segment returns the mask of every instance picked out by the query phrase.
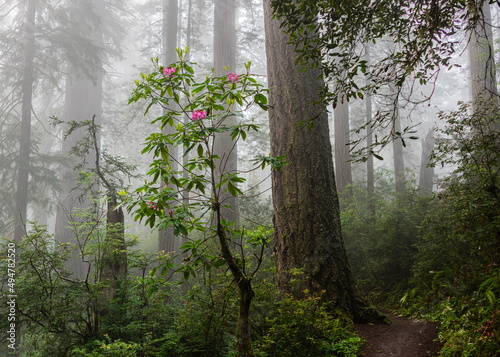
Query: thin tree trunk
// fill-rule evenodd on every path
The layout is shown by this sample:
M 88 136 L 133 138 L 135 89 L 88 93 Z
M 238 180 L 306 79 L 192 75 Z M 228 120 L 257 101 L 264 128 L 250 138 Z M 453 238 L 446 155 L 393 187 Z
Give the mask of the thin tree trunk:
M 350 157 L 349 134 L 349 103 L 344 99 L 343 101 L 339 101 L 336 108 L 334 110 L 334 126 L 335 148 L 335 174 L 338 192 L 342 198 L 347 199 L 352 198 L 352 175 Z
M 327 115 L 324 107 L 313 106 L 324 83 L 318 79 L 320 72 L 316 69 L 298 72 L 299 68 L 295 64 L 296 54 L 292 46 L 288 44 L 288 36 L 282 32 L 278 20 L 273 19 L 269 1 L 264 1 L 264 8 L 268 73 L 269 96 L 270 104 L 275 107 L 269 111 L 271 146 L 271 156 L 286 155 L 289 165 L 282 168 L 281 172 L 273 172 L 272 177 L 275 233 L 274 240 L 277 274 L 277 288 L 283 293 L 291 293 L 296 297 L 302 297 L 306 289 L 313 295 L 323 294 L 323 298 L 332 304 L 332 309 L 360 322 L 375 321 L 385 321 L 385 317 L 372 307 L 362 298 L 352 275 L 345 248 L 341 230 L 339 205 L 335 182 Z M 315 117 L 315 127 L 310 131 L 300 129 L 299 123 Z M 301 270 L 303 277 L 296 283 L 292 283 L 293 274 Z
M 255 357 L 251 341 L 251 333 L 249 316 L 251 303 L 255 294 L 251 285 L 251 278 L 247 278 L 234 259 L 228 240 L 227 233 L 224 226 L 222 224 L 223 214 L 219 204 L 217 209 L 214 213 L 217 226 L 217 235 L 219 239 L 220 251 L 229 268 L 238 287 L 240 293 L 238 322 L 235 334 L 237 339 L 238 348 L 243 357 Z M 217 194 L 214 195 L 216 203 L 220 202 Z
M 370 211 L 373 215 L 375 214 L 374 193 L 374 158 L 372 154 L 369 154 L 367 160 L 367 188 L 368 206 Z M 367 123 L 366 144 L 369 149 L 373 144 L 373 131 L 371 123 L 372 119 L 372 97 L 370 92 L 368 92 L 365 98 L 366 120 Z M 367 48 L 366 58 L 367 62 L 367 66 L 370 67 L 371 62 L 370 57 L 369 48 Z M 368 78 L 367 85 L 370 85 L 370 81 Z
M 399 195 L 403 193 L 405 189 L 405 172 L 403 152 L 403 147 L 402 140 L 398 138 L 394 140 L 392 144 L 393 148 L 393 159 L 394 165 L 395 185 L 396 191 Z M 395 132 L 401 133 L 401 124 L 397 108 L 395 108 L 394 128 Z
M 431 128 L 426 136 L 422 141 L 422 151 L 419 182 L 419 187 L 423 195 L 431 195 L 433 186 L 434 168 L 428 166 L 430 162 L 430 157 L 431 153 L 434 148 L 434 144 L 433 129 Z
M 33 63 L 35 56 L 35 26 L 36 4 L 36 0 L 30 0 L 27 5 L 25 30 L 24 39 L 24 60 L 23 69 L 21 123 L 20 140 L 20 151 L 18 163 L 17 189 L 16 196 L 15 223 L 14 238 L 16 242 L 20 242 L 25 232 L 25 228 L 27 212 L 30 157 L 31 135 L 31 119 L 34 73 Z

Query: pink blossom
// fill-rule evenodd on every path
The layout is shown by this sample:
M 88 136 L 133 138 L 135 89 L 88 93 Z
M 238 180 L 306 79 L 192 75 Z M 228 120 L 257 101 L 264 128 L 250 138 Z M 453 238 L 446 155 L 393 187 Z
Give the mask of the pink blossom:
M 176 72 L 176 69 L 171 67 L 168 67 L 163 69 L 163 73 L 167 78 L 171 77 L 169 76 Z
M 239 74 L 233 73 L 229 73 L 227 76 L 227 80 L 231 83 L 235 83 L 239 81 Z
M 193 111 L 192 115 L 191 120 L 195 121 L 200 120 L 206 118 L 207 113 L 204 109 L 203 111 L 199 110 L 201 111 Z
M 173 211 L 172 210 L 167 213 L 171 216 L 173 216 Z
M 155 209 L 156 208 L 156 204 L 153 202 L 149 202 L 148 205 L 150 208 Z

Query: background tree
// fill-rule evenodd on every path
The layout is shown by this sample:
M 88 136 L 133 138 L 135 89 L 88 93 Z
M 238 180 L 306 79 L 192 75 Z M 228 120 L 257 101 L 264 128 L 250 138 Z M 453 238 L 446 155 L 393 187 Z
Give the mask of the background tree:
M 432 128 L 430 128 L 425 138 L 422 139 L 422 149 L 420 170 L 419 181 L 419 187 L 422 191 L 423 194 L 427 195 L 432 193 L 434 174 L 434 168 L 430 166 L 430 158 L 431 154 L 434 149 L 434 132 Z
M 34 70 L 33 65 L 35 54 L 35 30 L 36 0 L 31 0 L 27 2 L 24 42 L 24 57 L 22 91 L 22 112 L 21 125 L 20 148 L 18 168 L 16 204 L 15 215 L 15 229 L 14 238 L 16 242 L 20 242 L 25 230 L 28 200 L 29 168 L 30 162 L 31 140 L 31 123 L 32 101 L 34 78 Z
M 318 69 L 310 69 L 299 73 L 295 62 L 298 56 L 291 45 L 287 44 L 288 38 L 280 27 L 280 22 L 273 18 L 269 2 L 265 1 L 264 5 L 266 40 L 266 51 L 268 63 L 268 83 L 270 87 L 270 104 L 274 108 L 269 112 L 271 139 L 271 155 L 285 155 L 290 164 L 272 176 L 273 186 L 274 223 L 275 227 L 274 248 L 276 252 L 277 285 L 280 291 L 292 293 L 296 296 L 302 296 L 306 288 L 312 294 L 318 294 L 325 290 L 324 300 L 332 302 L 334 308 L 358 322 L 383 321 L 383 317 L 362 298 L 352 276 L 344 245 L 340 223 L 340 214 L 333 169 L 327 115 L 323 106 L 313 105 L 324 84 L 318 78 L 320 73 Z M 291 284 L 294 271 L 303 269 L 303 274 L 297 285 Z M 314 117 L 314 128 L 307 130 L 300 124 Z M 295 89 L 290 92 L 287 88 Z
M 236 0 L 216 0 L 214 7 L 214 55 L 213 59 L 214 67 L 214 75 L 218 76 L 222 76 L 228 73 L 234 73 L 236 61 Z M 236 172 L 238 169 L 238 149 L 237 142 L 232 141 L 229 132 L 224 133 L 220 133 L 214 137 L 214 154 L 220 157 L 220 161 L 218 165 L 218 177 L 229 172 Z M 237 224 L 239 220 L 238 207 L 238 202 L 236 198 L 228 193 L 223 193 L 226 190 L 223 184 L 218 190 L 224 205 L 229 207 L 222 209 L 224 218 L 228 221 L 233 221 Z M 231 124 L 236 123 L 236 119 L 229 117 L 228 121 L 234 120 Z
M 350 129 L 349 122 L 349 102 L 342 100 L 337 105 L 334 110 L 334 131 L 335 153 L 335 175 L 338 191 L 342 198 L 349 199 L 352 195 L 352 174 L 350 156 L 349 133 Z
M 492 23 L 490 4 L 486 1 L 481 1 L 477 3 L 471 16 L 477 22 L 476 26 L 471 28 L 469 34 L 470 37 L 468 45 L 470 72 L 470 84 L 471 100 L 474 101 L 483 96 L 483 99 L 495 97 L 497 93 L 496 73 L 493 44 Z
M 86 41 L 81 44 L 87 46 L 83 63 L 69 60 L 69 74 L 66 78 L 63 118 L 64 122 L 84 122 L 90 120 L 94 117 L 97 124 L 102 123 L 103 79 L 103 62 L 104 58 L 103 31 L 104 1 L 100 0 L 79 3 L 75 10 L 68 14 L 66 20 L 74 26 L 78 24 L 77 30 L 87 36 Z M 81 173 L 95 167 L 97 153 L 92 148 L 77 166 L 68 165 L 62 166 L 60 170 L 61 184 L 60 198 L 56 218 L 55 237 L 59 242 L 74 243 L 75 237 L 74 232 L 69 227 L 69 222 L 77 222 L 79 212 L 93 205 L 88 197 L 100 189 L 95 186 L 85 186 L 84 190 L 80 190 Z M 62 143 L 61 148 L 62 153 L 70 153 L 77 143 L 82 141 L 85 135 L 83 130 L 70 131 Z M 77 254 L 71 262 L 75 277 L 82 278 L 87 274 L 88 264 L 84 264 L 79 254 L 85 253 L 77 250 Z M 77 245 L 79 249 L 83 247 L 82 243 Z M 97 143 L 100 147 L 100 138 Z
M 175 62 L 177 58 L 176 53 L 178 32 L 178 23 L 179 11 L 178 0 L 162 0 L 162 60 L 167 64 Z M 180 246 L 179 237 L 175 236 L 172 227 L 168 227 L 164 230 L 158 231 L 158 251 L 174 255 Z M 169 149 L 170 153 L 174 158 L 178 158 L 178 148 L 170 144 Z M 166 135 L 171 134 L 176 130 L 170 126 L 166 126 L 162 129 Z M 179 169 L 178 159 L 176 160 L 172 160 L 171 164 L 174 171 Z M 165 108 L 163 113 L 166 113 L 169 109 Z M 173 102 L 171 105 L 175 105 Z M 169 185 L 168 181 L 166 184 Z
M 375 187 L 374 172 L 374 158 L 372 153 L 369 153 L 367 157 L 367 179 L 367 195 L 371 212 L 375 215 L 375 207 L 373 201 Z M 370 148 L 373 144 L 373 130 L 371 125 L 367 125 L 372 122 L 372 96 L 370 92 L 368 92 L 365 99 L 365 111 L 367 127 L 366 128 L 366 146 Z M 369 50 L 368 45 L 366 49 L 366 55 L 367 63 L 369 66 L 371 62 Z
M 396 192 L 400 194 L 404 193 L 406 180 L 405 175 L 405 169 L 403 151 L 403 141 L 404 139 L 400 137 L 396 137 L 392 143 L 393 152 L 394 174 Z M 396 106 L 394 106 L 395 116 L 393 129 L 396 136 L 400 135 L 402 134 L 401 125 L 401 119 L 398 114 L 399 110 Z

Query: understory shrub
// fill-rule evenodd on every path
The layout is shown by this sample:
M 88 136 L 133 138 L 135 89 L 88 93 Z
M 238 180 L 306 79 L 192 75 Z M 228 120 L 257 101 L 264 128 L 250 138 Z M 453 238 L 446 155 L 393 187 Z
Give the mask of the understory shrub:
M 357 356 L 362 344 L 360 338 L 354 335 L 348 327 L 343 325 L 345 320 L 333 317 L 327 310 L 327 305 L 320 302 L 321 297 L 310 297 L 302 299 L 295 299 L 289 295 L 279 302 L 274 313 L 267 319 L 265 333 L 256 344 L 259 348 L 263 356 L 276 357 L 280 356 L 287 357 L 320 357 L 347 356 L 352 357 Z

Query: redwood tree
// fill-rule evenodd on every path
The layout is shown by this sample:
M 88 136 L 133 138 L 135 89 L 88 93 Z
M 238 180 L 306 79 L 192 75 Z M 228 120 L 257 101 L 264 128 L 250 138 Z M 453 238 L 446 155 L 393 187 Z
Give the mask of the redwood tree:
M 163 9 L 162 28 L 162 48 L 164 65 L 167 66 L 177 60 L 177 54 L 176 50 L 177 46 L 178 20 L 178 0 L 163 0 L 162 5 Z M 180 245 L 179 238 L 174 235 L 171 227 L 166 228 L 166 229 L 158 231 L 158 247 L 159 251 L 164 251 L 164 253 L 174 253 Z M 169 146 L 169 151 L 172 156 L 177 157 L 178 155 L 178 148 L 174 146 Z M 164 134 L 170 134 L 176 131 L 172 126 L 166 126 L 163 130 Z M 177 171 L 178 167 L 177 162 L 172 162 L 173 169 Z M 164 108 L 164 114 L 168 111 Z M 173 188 L 170 184 L 169 188 Z
M 222 76 L 230 72 L 235 72 L 236 54 L 236 28 L 235 24 L 236 8 L 236 4 L 235 0 L 216 0 L 214 10 L 214 76 Z M 221 158 L 217 165 L 218 177 L 229 172 L 236 172 L 238 168 L 237 163 L 237 142 L 233 141 L 229 132 L 217 134 L 214 139 L 214 153 Z M 236 197 L 224 192 L 226 186 L 224 185 L 219 188 L 218 193 L 224 206 L 229 208 L 222 208 L 222 213 L 225 220 L 238 222 L 238 206 Z M 236 123 L 235 117 L 229 117 L 226 119 L 227 125 L 232 125 Z
M 20 149 L 18 164 L 17 189 L 16 197 L 15 224 L 14 238 L 16 242 L 20 242 L 24 232 L 24 225 L 26 222 L 28 195 L 29 169 L 31 137 L 31 117 L 32 105 L 33 83 L 33 63 L 35 56 L 35 27 L 36 1 L 30 0 L 27 5 L 26 16 L 24 58 L 22 88 L 22 103 Z
M 349 133 L 349 103 L 344 99 L 338 102 L 336 107 L 334 110 L 334 115 L 335 161 L 335 172 L 338 189 L 338 191 L 343 198 L 350 198 L 352 195 L 352 174 L 350 156 Z
M 314 104 L 323 85 L 322 81 L 318 80 L 319 70 L 310 68 L 306 71 L 298 72 L 299 68 L 294 64 L 297 57 L 293 47 L 288 44 L 288 36 L 282 32 L 279 21 L 273 18 L 268 1 L 264 1 L 265 14 L 266 48 L 268 71 L 268 84 L 270 88 L 270 104 L 275 107 L 269 112 L 271 144 L 271 155 L 286 155 L 289 164 L 279 172 L 275 172 L 272 177 L 275 232 L 274 243 L 277 271 L 277 287 L 283 293 L 291 293 L 297 297 L 301 297 L 306 289 L 312 294 L 323 294 L 324 299 L 332 303 L 333 310 L 345 314 L 357 322 L 385 321 L 385 317 L 367 303 L 361 296 L 351 272 L 344 245 L 341 228 L 339 206 L 335 183 L 327 114 L 324 107 Z M 310 130 L 305 130 L 300 124 L 314 117 L 314 127 Z M 303 274 L 298 283 L 292 284 L 292 274 L 300 269 Z

